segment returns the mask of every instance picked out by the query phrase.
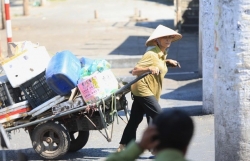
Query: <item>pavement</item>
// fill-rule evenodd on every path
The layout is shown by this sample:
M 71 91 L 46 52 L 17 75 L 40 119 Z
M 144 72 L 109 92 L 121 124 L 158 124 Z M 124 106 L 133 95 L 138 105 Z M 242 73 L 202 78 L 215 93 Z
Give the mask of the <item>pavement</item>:
M 22 0 L 10 0 L 11 7 L 10 8 L 12 28 L 12 38 L 13 42 L 23 41 L 28 40 L 46 47 L 46 48 L 51 55 L 63 50 L 69 50 L 78 57 L 103 58 L 109 60 L 114 68 L 129 67 L 134 66 L 146 49 L 145 42 L 155 28 L 160 24 L 173 28 L 175 12 L 174 6 L 169 0 L 153 2 L 154 1 L 138 1 L 122 0 L 117 2 L 113 0 L 102 1 L 100 0 L 85 0 L 84 2 L 81 0 L 48 0 L 45 6 L 41 7 L 29 6 L 29 16 L 23 16 Z M 190 66 L 196 64 L 198 51 L 197 34 L 188 34 L 183 34 L 183 39 L 177 42 L 172 44 L 169 53 L 175 53 L 168 56 L 178 59 L 182 65 L 184 62 L 190 65 L 180 70 L 196 70 L 197 66 L 192 67 Z M 6 34 L 6 30 L 1 30 L 1 42 L 2 52 L 6 57 L 7 51 Z M 95 12 L 97 16 L 95 17 Z
M 10 0 L 11 8 L 10 6 L 12 29 L 12 35 L 13 42 L 23 41 L 27 40 L 45 46 L 51 56 L 60 51 L 65 50 L 69 50 L 79 58 L 84 57 L 105 59 L 110 62 L 112 66 L 112 70 L 116 76 L 122 79 L 132 79 L 131 70 L 144 53 L 146 49 L 145 42 L 155 28 L 159 23 L 174 29 L 175 9 L 173 3 L 169 0 L 135 0 L 104 0 L 48 0 L 44 6 L 35 6 L 35 0 L 30 0 L 29 15 L 23 17 L 22 0 Z M 194 161 L 213 161 L 215 156 L 214 145 L 214 115 L 204 115 L 202 112 L 202 79 L 198 73 L 198 33 L 182 33 L 183 37 L 180 41 L 173 43 L 170 48 L 168 58 L 174 59 L 180 62 L 182 68 L 178 69 L 170 68 L 164 80 L 163 92 L 160 100 L 160 104 L 164 109 L 171 108 L 179 108 L 188 112 L 194 120 L 195 124 L 195 133 L 191 143 L 187 154 L 187 158 Z M 0 30 L 2 55 L 6 58 L 7 54 L 6 30 Z M 108 147 L 116 148 L 120 138 L 116 138 L 113 143 L 108 145 Z M 90 141 L 85 148 L 95 148 L 95 143 Z M 132 102 L 128 95 L 129 108 Z M 145 160 L 146 153 L 140 160 Z

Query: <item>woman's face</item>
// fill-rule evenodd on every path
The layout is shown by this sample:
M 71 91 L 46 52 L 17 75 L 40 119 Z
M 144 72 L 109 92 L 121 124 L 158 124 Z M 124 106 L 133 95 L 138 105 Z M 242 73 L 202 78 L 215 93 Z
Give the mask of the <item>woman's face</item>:
M 169 48 L 174 37 L 175 36 L 164 36 L 166 37 L 161 37 L 157 39 L 157 42 L 159 46 L 166 49 L 167 48 Z

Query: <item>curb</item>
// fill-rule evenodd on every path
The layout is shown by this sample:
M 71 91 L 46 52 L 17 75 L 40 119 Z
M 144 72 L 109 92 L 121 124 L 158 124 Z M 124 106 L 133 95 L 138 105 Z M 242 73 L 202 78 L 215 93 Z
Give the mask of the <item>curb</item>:
M 112 68 L 133 68 L 136 64 L 141 58 L 143 56 L 120 56 L 118 57 L 114 57 L 110 58 L 110 57 L 105 58 L 105 60 L 106 60 L 111 64 Z

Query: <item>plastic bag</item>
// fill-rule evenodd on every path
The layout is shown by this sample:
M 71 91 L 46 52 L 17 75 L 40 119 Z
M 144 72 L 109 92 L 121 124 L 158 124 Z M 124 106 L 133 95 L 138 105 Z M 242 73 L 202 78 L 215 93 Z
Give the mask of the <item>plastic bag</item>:
M 86 76 L 89 76 L 90 75 L 89 68 L 90 67 L 82 67 L 80 71 L 80 78 L 82 78 Z
M 99 59 L 94 61 L 93 62 L 89 68 L 90 75 L 91 74 L 92 74 L 96 72 L 97 71 L 101 72 L 103 71 L 111 68 L 111 64 L 105 60 L 103 59 Z
M 81 59 L 80 57 L 81 67 L 86 67 L 87 68 L 91 66 L 91 64 L 96 60 L 84 57 L 82 57 Z

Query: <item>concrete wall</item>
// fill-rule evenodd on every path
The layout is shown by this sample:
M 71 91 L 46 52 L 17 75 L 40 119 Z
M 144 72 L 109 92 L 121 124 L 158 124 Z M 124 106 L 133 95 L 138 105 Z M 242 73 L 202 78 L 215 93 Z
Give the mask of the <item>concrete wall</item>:
M 214 97 L 215 129 L 215 161 L 247 161 L 250 157 L 250 81 L 250 5 L 249 1 L 243 0 L 234 1 L 230 0 L 215 0 L 214 7 L 215 15 L 214 19 L 215 29 L 215 53 L 214 76 Z
M 214 20 L 214 11 L 213 13 L 214 5 L 214 0 L 200 0 L 200 9 L 199 14 L 200 18 L 199 37 L 200 38 L 199 43 L 199 59 L 202 58 L 202 65 L 203 87 L 203 105 L 202 109 L 204 114 L 209 114 L 214 113 L 214 91 L 213 87 L 214 81 L 213 77 L 214 67 L 214 59 L 215 55 L 214 52 L 215 48 L 214 43 L 215 38 L 214 27 L 213 18 Z

